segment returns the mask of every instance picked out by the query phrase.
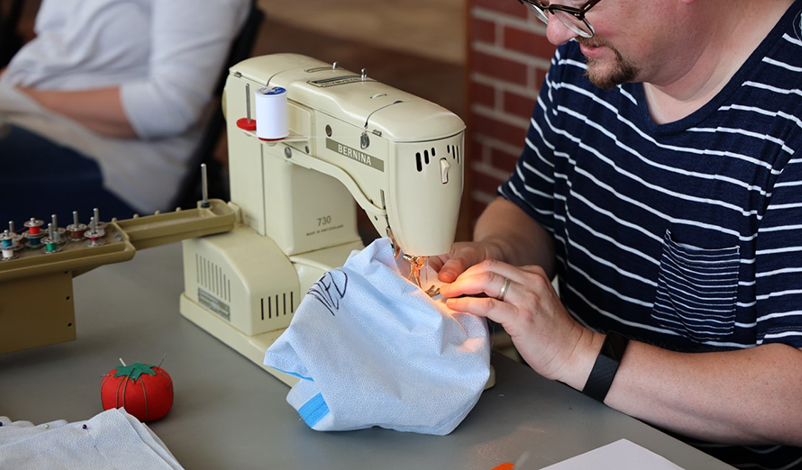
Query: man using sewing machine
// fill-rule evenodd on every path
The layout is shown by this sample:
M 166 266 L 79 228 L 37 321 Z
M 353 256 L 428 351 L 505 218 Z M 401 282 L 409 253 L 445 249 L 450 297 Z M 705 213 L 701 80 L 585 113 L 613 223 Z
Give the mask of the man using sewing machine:
M 802 164 L 798 156 L 802 146 L 802 34 L 802 1 L 657 0 L 650 2 L 597 0 L 556 3 L 519 0 L 547 25 L 547 37 L 558 49 L 540 95 L 516 171 L 478 221 L 473 242 L 455 244 L 450 253 L 432 261 L 445 285 L 441 290 L 451 308 L 484 316 L 505 326 L 525 361 L 541 375 L 567 384 L 627 414 L 688 437 L 721 444 L 699 444 L 700 448 L 736 465 L 802 469 L 802 449 L 802 431 L 802 288 Z M 559 277 L 560 297 L 549 282 L 556 273 Z M 776 446 L 749 449 L 746 445 Z M 488 298 L 469 297 L 483 292 Z

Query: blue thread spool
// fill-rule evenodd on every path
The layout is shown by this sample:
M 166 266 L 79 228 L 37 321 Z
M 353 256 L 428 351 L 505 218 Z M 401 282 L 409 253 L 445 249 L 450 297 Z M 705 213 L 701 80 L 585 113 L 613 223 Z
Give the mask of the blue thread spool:
M 52 229 L 49 224 L 48 229 L 49 237 L 54 240 L 57 244 L 62 245 L 68 241 L 64 235 L 66 231 L 65 228 L 60 228 L 57 221 L 57 215 L 53 213 L 52 218 Z

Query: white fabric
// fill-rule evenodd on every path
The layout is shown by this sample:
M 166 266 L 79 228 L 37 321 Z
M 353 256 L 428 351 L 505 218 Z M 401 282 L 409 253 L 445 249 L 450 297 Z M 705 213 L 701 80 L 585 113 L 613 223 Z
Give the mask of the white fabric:
M 0 468 L 20 470 L 62 469 L 67 470 L 143 470 L 177 470 L 182 468 L 160 439 L 145 425 L 122 409 L 109 409 L 86 421 L 68 423 L 63 420 L 37 425 L 23 421 L 12 422 L 6 417 L 0 417 Z
M 168 0 L 43 0 L 34 28 L 38 35 L 17 53 L 0 79 L 0 111 L 8 122 L 35 132 L 98 161 L 103 173 L 105 187 L 142 212 L 165 210 L 186 170 L 186 164 L 201 135 L 200 125 L 232 41 L 246 18 L 250 4 L 248 0 Z M 120 86 L 123 108 L 140 139 L 116 139 L 99 136 L 68 119 L 46 110 L 16 90 L 17 86 L 34 87 L 44 90 L 83 90 Z
M 298 410 L 305 422 L 315 430 L 352 430 L 377 426 L 389 429 L 439 435 L 445 435 L 455 429 L 477 402 L 490 374 L 489 359 L 490 349 L 486 322 L 482 318 L 449 310 L 442 299 L 434 300 L 400 274 L 388 239 L 379 239 L 361 251 L 353 253 L 345 265 L 326 274 L 312 287 L 300 304 L 289 327 L 267 351 L 264 364 L 302 378 L 288 393 L 287 401 Z

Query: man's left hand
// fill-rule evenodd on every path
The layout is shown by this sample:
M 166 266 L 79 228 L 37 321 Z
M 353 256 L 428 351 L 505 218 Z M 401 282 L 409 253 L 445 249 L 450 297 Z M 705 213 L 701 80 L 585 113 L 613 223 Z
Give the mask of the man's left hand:
M 447 306 L 453 310 L 483 316 L 501 324 L 510 336 L 523 359 L 537 372 L 547 378 L 563 382 L 579 390 L 583 388 L 605 336 L 593 332 L 577 323 L 567 312 L 544 270 L 538 266 L 516 267 L 496 260 L 486 260 L 466 270 L 452 284 L 444 284 L 439 293 L 448 298 Z M 511 280 L 500 301 L 500 294 L 507 279 Z M 474 297 L 485 293 L 489 297 Z

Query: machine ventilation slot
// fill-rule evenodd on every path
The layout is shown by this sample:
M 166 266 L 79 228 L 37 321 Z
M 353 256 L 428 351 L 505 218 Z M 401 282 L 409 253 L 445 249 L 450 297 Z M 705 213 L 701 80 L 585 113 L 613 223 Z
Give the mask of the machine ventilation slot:
M 290 291 L 289 293 L 283 293 L 261 299 L 262 320 L 269 319 L 278 318 L 285 315 L 294 313 L 294 292 Z
M 206 291 L 227 302 L 231 302 L 231 284 L 230 280 L 224 273 L 221 267 L 199 254 L 196 254 L 196 268 L 197 282 L 199 286 L 203 287 Z
M 419 152 L 416 153 L 416 165 L 418 173 L 423 171 L 423 164 L 429 165 L 431 161 L 430 158 L 430 151 L 432 159 L 436 157 L 436 151 L 434 147 L 430 149 L 424 150 L 423 155 Z
M 452 157 L 455 160 L 459 163 L 460 156 L 459 147 L 455 146 L 449 145 L 447 147 L 447 151 Z

